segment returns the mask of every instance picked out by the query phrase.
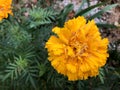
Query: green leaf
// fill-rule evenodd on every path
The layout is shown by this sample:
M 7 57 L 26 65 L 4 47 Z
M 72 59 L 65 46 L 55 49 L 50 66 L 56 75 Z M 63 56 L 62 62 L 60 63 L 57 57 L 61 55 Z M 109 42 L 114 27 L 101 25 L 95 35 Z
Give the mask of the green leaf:
M 22 57 L 20 56 L 18 57 L 14 57 L 14 63 L 9 63 L 5 70 L 3 71 L 7 74 L 5 74 L 5 78 L 3 78 L 3 81 L 7 79 L 7 78 L 11 78 L 11 80 L 18 79 L 19 77 L 20 75 L 21 77 L 22 72 L 27 68 L 28 64 L 27 60 L 26 59 L 22 59 Z
M 73 4 L 68 4 L 61 12 L 59 17 L 58 18 L 58 24 L 61 28 L 63 26 L 65 21 L 66 21 L 67 16 L 70 12 L 71 11 L 73 10 Z
M 107 6 L 103 9 L 90 17 L 89 20 L 93 19 L 99 16 L 105 12 L 113 8 L 114 7 L 115 7 L 119 4 L 112 4 L 114 5 L 109 5 Z
M 78 13 L 75 14 L 75 18 L 76 17 L 83 15 L 84 17 L 84 14 L 91 12 L 91 10 L 95 9 L 95 8 L 105 4 L 106 3 L 100 3 L 95 5 L 94 5 L 87 8 L 83 10 Z
M 96 25 L 100 28 L 117 28 L 117 26 L 113 24 L 103 23 L 96 23 Z
M 84 84 L 83 82 L 79 80 L 77 84 L 78 88 L 78 90 L 83 90 Z
M 105 77 L 104 72 L 102 68 L 100 68 L 98 77 L 99 77 L 100 80 L 103 85 L 104 83 L 104 75 Z
M 33 78 L 30 76 L 29 78 L 32 85 L 35 89 L 37 88 Z
M 5 75 L 2 79 L 3 82 L 12 75 L 10 74 L 12 73 L 9 73 Z
M 90 5 L 90 0 L 86 0 L 89 8 Z M 83 1 L 84 1 L 85 0 L 83 0 Z
M 39 77 L 43 76 L 46 71 L 46 66 L 43 64 L 39 64 Z
M 32 8 L 34 9 L 30 10 L 30 18 L 29 22 L 30 24 L 30 28 L 33 28 L 41 25 L 50 24 L 54 21 L 55 21 L 55 18 L 57 14 L 56 12 L 50 9 L 36 8 Z
M 81 4 L 77 11 L 76 10 L 76 14 L 75 15 L 79 14 L 81 12 L 82 8 L 86 2 L 86 0 L 82 0 Z

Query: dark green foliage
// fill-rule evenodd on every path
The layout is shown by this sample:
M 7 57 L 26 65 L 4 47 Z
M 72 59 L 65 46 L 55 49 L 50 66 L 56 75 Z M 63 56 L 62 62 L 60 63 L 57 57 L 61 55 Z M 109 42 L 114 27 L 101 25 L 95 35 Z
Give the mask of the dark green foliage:
M 117 26 L 113 24 L 103 23 L 96 23 L 99 28 L 117 28 Z
M 67 16 L 70 12 L 71 11 L 72 11 L 74 6 L 72 5 L 74 4 L 69 4 L 65 7 L 64 8 L 60 13 L 59 17 L 58 18 L 58 25 L 59 27 L 63 27 L 64 23 L 66 20 Z
M 94 5 L 87 8 L 83 10 L 79 9 L 75 15 L 75 17 L 83 15 L 87 13 L 87 14 L 90 13 L 91 10 L 95 9 L 95 8 L 100 6 L 103 5 L 104 5 L 104 3 L 101 3 Z M 85 2 L 84 1 L 84 3 L 85 3 Z M 82 9 L 82 6 L 81 7 Z
M 36 8 L 34 8 L 28 12 L 30 12 L 30 26 L 31 28 L 41 25 L 47 24 L 51 24 L 53 20 L 54 21 L 55 20 L 55 16 L 58 14 L 52 10 L 48 9 Z
M 89 19 L 91 20 L 97 17 L 98 17 L 105 12 L 109 10 L 118 5 L 119 4 L 112 4 L 114 5 L 109 5 L 104 8 L 90 17 Z
M 57 12 L 51 8 L 51 6 L 46 8 L 47 4 L 43 2 L 46 0 L 38 0 L 38 1 L 37 5 L 29 8 L 26 8 L 14 9 L 14 16 L 9 16 L 9 18 L 4 20 L 0 23 L 0 90 L 119 90 L 120 86 L 120 50 L 118 49 L 119 43 L 120 45 L 119 41 L 112 43 L 109 45 L 109 49 L 110 57 L 109 57 L 106 65 L 99 70 L 100 71 L 99 76 L 91 78 L 87 80 L 72 81 L 68 81 L 66 76 L 64 76 L 58 73 L 54 69 L 51 65 L 47 58 L 48 56 L 47 50 L 45 48 L 45 44 L 50 36 L 53 35 L 52 30 L 52 29 L 57 23 L 57 26 L 63 26 L 64 23 L 67 19 L 68 14 L 73 10 L 73 5 L 71 4 L 67 5 L 61 12 Z M 79 16 L 80 15 L 86 15 L 93 9 L 99 6 L 103 5 L 103 3 L 98 4 L 93 6 L 89 6 L 89 0 L 83 0 L 81 5 L 78 11 L 75 15 L 75 17 Z M 113 28 L 117 26 L 115 26 L 108 24 L 98 23 L 97 26 L 107 28 L 111 27 Z M 89 7 L 83 10 L 82 9 L 82 5 L 87 2 Z M 27 11 L 28 9 L 29 16 L 25 17 L 23 13 Z M 97 13 L 91 18 L 96 18 Z M 114 6 L 110 6 L 110 8 L 115 6 L 117 5 L 112 5 Z M 100 13 L 101 14 L 104 12 Z

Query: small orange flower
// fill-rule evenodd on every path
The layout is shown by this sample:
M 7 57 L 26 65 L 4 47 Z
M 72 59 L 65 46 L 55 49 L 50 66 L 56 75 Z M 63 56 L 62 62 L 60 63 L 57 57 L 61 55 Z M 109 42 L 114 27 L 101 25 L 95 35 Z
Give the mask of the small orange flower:
M 47 48 L 49 57 L 48 60 L 51 61 L 51 65 L 57 70 L 57 72 L 62 74 L 68 77 L 68 79 L 73 81 L 76 80 L 84 80 L 88 78 L 89 77 L 93 77 L 99 74 L 99 68 L 100 68 L 105 65 L 108 56 L 109 56 L 107 52 L 108 49 L 107 48 L 109 42 L 107 38 L 102 39 L 102 38 L 100 35 L 99 29 L 98 28 L 95 24 L 94 20 L 90 21 L 86 24 L 86 21 L 84 17 L 79 17 L 75 18 L 66 22 L 63 28 L 57 27 L 53 28 L 53 32 L 57 34 L 57 37 L 56 35 L 52 35 L 46 43 L 46 45 L 45 47 Z
M 11 4 L 12 4 L 12 0 L 0 0 L 0 22 L 3 18 L 7 18 L 9 13 L 10 14 L 12 15 Z

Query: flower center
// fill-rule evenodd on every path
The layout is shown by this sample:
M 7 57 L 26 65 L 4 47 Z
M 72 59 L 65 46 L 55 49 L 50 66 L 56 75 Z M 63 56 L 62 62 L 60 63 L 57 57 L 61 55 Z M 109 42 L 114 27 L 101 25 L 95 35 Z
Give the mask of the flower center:
M 86 43 L 74 42 L 76 43 L 72 43 L 70 46 L 74 49 L 73 50 L 76 56 L 81 55 L 84 53 L 85 53 L 85 52 L 88 48 L 88 47 L 87 43 Z
M 86 51 L 88 47 L 86 43 L 82 44 L 80 44 L 74 48 L 76 48 L 75 52 L 76 54 L 77 55 L 81 55 Z
M 78 37 L 77 33 L 74 33 L 70 39 L 69 41 L 69 45 L 72 49 L 75 56 L 75 57 L 78 56 L 84 56 L 86 54 L 86 50 L 88 50 L 88 44 L 84 41 L 80 41 L 78 38 Z M 84 55 L 84 53 L 85 53 L 85 54 Z

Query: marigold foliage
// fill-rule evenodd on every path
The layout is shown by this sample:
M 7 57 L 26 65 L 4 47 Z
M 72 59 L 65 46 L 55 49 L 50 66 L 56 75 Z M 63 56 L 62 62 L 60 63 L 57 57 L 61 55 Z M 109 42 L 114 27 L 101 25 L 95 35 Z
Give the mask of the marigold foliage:
M 12 15 L 12 9 L 11 11 L 12 6 L 11 8 L 12 0 L 0 0 L 0 22 L 3 18 L 7 18 L 9 13 L 10 14 Z
M 102 38 L 100 35 L 100 34 L 99 30 L 94 21 L 95 20 L 89 21 L 87 24 L 85 18 L 80 16 L 78 17 L 68 21 L 65 23 L 63 28 L 57 27 L 53 28 L 52 32 L 53 31 L 56 35 L 52 35 L 46 43 L 46 47 L 48 51 L 48 56 L 49 54 L 48 60 L 51 61 L 51 65 L 57 70 L 57 72 L 62 74 L 68 77 L 68 79 L 72 81 L 79 80 L 84 80 L 88 78 L 89 77 L 93 77 L 98 75 L 99 73 L 99 69 L 103 66 L 105 65 L 108 55 L 109 56 L 107 52 L 107 46 L 109 42 L 107 38 L 102 39 Z

